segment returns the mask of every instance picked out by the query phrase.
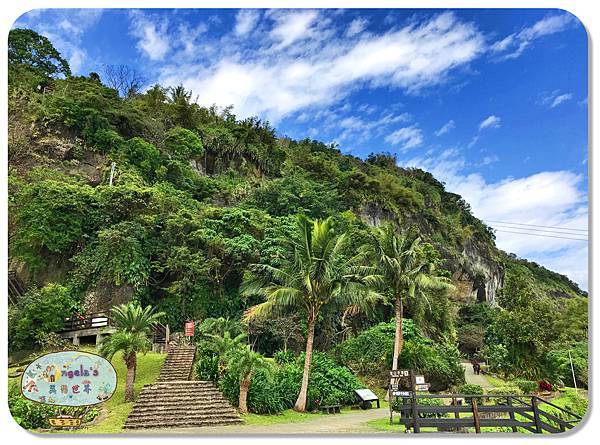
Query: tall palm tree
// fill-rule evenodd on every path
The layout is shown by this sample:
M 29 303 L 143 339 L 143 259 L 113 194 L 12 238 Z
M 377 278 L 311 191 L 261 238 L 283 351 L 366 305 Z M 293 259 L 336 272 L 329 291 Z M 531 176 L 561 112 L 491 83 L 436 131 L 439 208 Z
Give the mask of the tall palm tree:
M 405 299 L 412 304 L 419 297 L 425 299 L 428 291 L 439 290 L 450 287 L 447 279 L 436 275 L 435 271 L 434 250 L 430 244 L 422 242 L 421 238 L 407 233 L 398 233 L 392 224 L 385 224 L 373 230 L 372 235 L 373 244 L 365 246 L 375 263 L 375 273 L 380 276 L 382 284 L 388 289 L 394 305 L 395 321 L 395 334 L 392 370 L 398 369 L 398 359 L 402 350 L 404 341 L 402 329 Z
M 270 366 L 263 356 L 256 352 L 252 351 L 249 345 L 232 350 L 229 354 L 229 366 L 240 374 L 239 386 L 239 412 L 244 414 L 248 412 L 247 401 L 248 392 L 254 373 L 260 369 L 270 369 Z
M 320 311 L 327 306 L 336 306 L 342 308 L 353 305 L 364 306 L 378 296 L 368 288 L 372 277 L 363 274 L 360 266 L 361 256 L 348 257 L 343 252 L 346 245 L 346 234 L 339 235 L 334 232 L 331 218 L 313 221 L 300 214 L 297 219 L 295 233 L 288 238 L 281 238 L 280 242 L 290 255 L 282 260 L 281 265 L 277 267 L 266 264 L 256 264 L 252 266 L 254 277 L 244 282 L 242 291 L 244 295 L 262 295 L 266 301 L 249 309 L 245 315 L 246 320 L 274 315 L 281 315 L 290 310 L 301 312 L 306 317 L 307 331 L 304 369 L 301 387 L 294 409 L 298 411 L 305 411 L 314 338 L 315 325 Z
M 165 313 L 155 313 L 153 309 L 149 306 L 143 308 L 137 303 L 131 302 L 114 307 L 111 312 L 114 323 L 117 331 L 103 341 L 100 347 L 100 353 L 111 360 L 117 352 L 122 352 L 123 358 L 127 369 L 125 389 L 125 401 L 129 402 L 134 400 L 134 386 L 136 374 L 137 362 L 137 354 L 141 353 L 145 354 L 151 347 L 151 343 L 148 337 L 151 333 L 151 329 Z

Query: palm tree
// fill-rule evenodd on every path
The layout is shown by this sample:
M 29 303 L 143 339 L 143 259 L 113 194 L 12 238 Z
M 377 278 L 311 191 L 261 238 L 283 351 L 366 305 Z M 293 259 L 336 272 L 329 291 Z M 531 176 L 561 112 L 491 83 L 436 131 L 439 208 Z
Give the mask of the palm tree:
M 244 333 L 238 335 L 232 338 L 230 331 L 225 331 L 221 337 L 221 335 L 207 334 L 208 340 L 212 348 L 219 358 L 219 374 L 222 375 L 225 369 L 231 351 L 238 349 L 245 337 Z
M 145 354 L 151 347 L 151 343 L 148 337 L 152 328 L 165 313 L 155 313 L 153 309 L 149 306 L 142 309 L 138 303 L 132 302 L 112 308 L 111 313 L 117 331 L 103 341 L 100 347 L 100 353 L 111 360 L 117 352 L 122 352 L 123 358 L 127 369 L 125 389 L 125 401 L 129 402 L 134 400 L 134 386 L 136 374 L 137 362 L 137 353 L 141 353 Z
M 246 345 L 245 347 L 232 350 L 229 354 L 229 366 L 240 374 L 240 378 L 239 383 L 240 387 L 239 392 L 239 412 L 243 414 L 248 413 L 247 400 L 248 392 L 254 373 L 260 369 L 270 369 L 269 364 L 262 355 L 251 350 L 250 346 Z
M 404 296 L 410 304 L 418 297 L 426 300 L 427 291 L 440 290 L 451 287 L 447 279 L 436 275 L 435 251 L 430 244 L 422 242 L 421 238 L 407 233 L 397 233 L 392 224 L 386 224 L 377 228 L 372 232 L 373 244 L 365 247 L 365 251 L 369 252 L 375 263 L 375 270 L 381 281 L 390 292 L 393 299 L 396 325 L 392 366 L 393 371 L 398 368 L 398 360 L 404 343 L 403 334 Z
M 347 307 L 352 305 L 363 306 L 376 298 L 377 294 L 369 290 L 371 277 L 360 273 L 364 270 L 359 265 L 363 255 L 351 257 L 346 256 L 343 251 L 346 244 L 346 234 L 338 235 L 333 230 L 331 218 L 312 221 L 301 214 L 297 219 L 295 232 L 291 237 L 279 239 L 282 245 L 291 254 L 286 258 L 282 259 L 279 267 L 263 264 L 252 265 L 254 277 L 245 281 L 242 290 L 244 295 L 262 295 L 266 301 L 249 309 L 244 316 L 247 321 L 257 318 L 282 315 L 287 311 L 293 310 L 301 313 L 306 317 L 307 329 L 305 361 L 301 388 L 294 409 L 298 411 L 305 411 L 313 346 L 315 326 L 320 311 L 327 306 Z

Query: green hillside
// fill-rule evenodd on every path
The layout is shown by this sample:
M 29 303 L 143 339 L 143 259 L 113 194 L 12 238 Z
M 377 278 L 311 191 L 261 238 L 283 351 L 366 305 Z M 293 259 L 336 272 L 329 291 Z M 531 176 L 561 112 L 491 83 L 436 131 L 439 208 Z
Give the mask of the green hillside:
M 332 217 L 334 229 L 346 233 L 353 251 L 368 241 L 371 228 L 387 221 L 431 244 L 440 256 L 440 268 L 454 285 L 453 290 L 438 292 L 426 306 L 409 305 L 404 316 L 416 319 L 422 334 L 435 340 L 461 344 L 457 336 L 467 323 L 481 328 L 476 335 L 488 354 L 508 353 L 514 366 L 504 370 L 518 374 L 516 366 L 528 354 L 539 358 L 526 377 L 548 377 L 541 368 L 546 353 L 582 339 L 580 331 L 556 334 L 552 322 L 565 323 L 565 316 L 587 317 L 586 295 L 569 278 L 500 251 L 495 245 L 493 231 L 472 214 L 469 204 L 460 196 L 450 192 L 428 172 L 399 166 L 392 154 L 375 153 L 364 159 L 342 154 L 338 148 L 312 139 L 292 140 L 258 118 L 236 118 L 233 108 L 200 107 L 193 99 L 203 91 L 187 91 L 181 86 L 152 86 L 144 92 L 132 90 L 124 97 L 103 84 L 96 72 L 84 77 L 71 76 L 65 61 L 47 47 L 32 53 L 28 33 L 12 30 L 9 55 L 9 266 L 32 291 L 10 311 L 11 351 L 35 346 L 35 333 L 24 335 L 20 328 L 37 320 L 36 311 L 60 315 L 74 307 L 84 310 L 104 310 L 131 297 L 166 312 L 173 330 L 181 329 L 183 320 L 225 317 L 238 319 L 246 309 L 260 302 L 260 297 L 243 297 L 239 288 L 252 263 L 275 262 L 284 254 L 276 240 L 290 231 L 298 212 L 315 219 Z M 380 305 L 370 313 L 344 314 L 325 312 L 320 319 L 315 341 L 318 348 L 328 350 L 344 338 L 391 319 L 394 310 L 388 305 Z M 465 319 L 461 308 L 474 306 L 479 301 L 499 305 L 487 321 Z M 259 345 L 268 354 L 281 346 L 277 336 L 265 329 Z M 506 327 L 543 334 L 539 338 L 511 339 Z M 544 311 L 549 325 L 535 324 L 534 311 Z M 56 326 L 40 323 L 40 335 Z M 527 295 L 526 301 L 513 302 L 519 295 Z

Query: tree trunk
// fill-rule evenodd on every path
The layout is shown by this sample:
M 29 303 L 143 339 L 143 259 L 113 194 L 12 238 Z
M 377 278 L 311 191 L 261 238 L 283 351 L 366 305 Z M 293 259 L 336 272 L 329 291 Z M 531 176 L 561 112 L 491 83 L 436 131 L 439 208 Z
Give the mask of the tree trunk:
M 299 412 L 303 412 L 306 410 L 307 400 L 307 392 L 308 388 L 313 346 L 314 336 L 314 330 L 316 318 L 310 314 L 308 321 L 307 343 L 306 344 L 305 359 L 302 383 L 299 395 L 293 409 Z
M 134 401 L 134 387 L 136 371 L 137 362 L 136 353 L 132 351 L 125 359 L 127 370 L 125 386 L 125 402 L 130 402 Z
M 402 327 L 403 323 L 403 304 L 401 295 L 397 293 L 395 303 L 395 322 L 396 326 L 394 344 L 394 348 L 392 365 L 392 369 L 394 370 L 398 369 L 398 361 L 400 354 L 402 350 L 404 340 Z
M 239 411 L 242 415 L 248 413 L 247 401 L 247 397 L 250 384 L 250 379 L 241 379 L 240 383 L 239 402 Z

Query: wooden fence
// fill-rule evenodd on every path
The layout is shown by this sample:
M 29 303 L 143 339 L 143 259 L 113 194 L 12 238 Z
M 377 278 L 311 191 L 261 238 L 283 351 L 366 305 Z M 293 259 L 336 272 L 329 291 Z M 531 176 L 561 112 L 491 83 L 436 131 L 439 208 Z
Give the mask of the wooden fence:
M 479 434 L 484 427 L 503 427 L 513 432 L 550 433 L 560 433 L 572 429 L 581 421 L 581 417 L 537 396 L 501 395 L 426 394 L 413 393 L 409 396 L 395 399 L 390 397 L 390 422 L 395 424 L 394 413 L 400 413 L 397 423 L 416 433 L 420 433 L 422 428 L 433 427 L 440 431 L 467 432 L 472 429 Z M 441 399 L 444 403 L 440 405 L 427 404 L 426 399 Z

